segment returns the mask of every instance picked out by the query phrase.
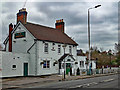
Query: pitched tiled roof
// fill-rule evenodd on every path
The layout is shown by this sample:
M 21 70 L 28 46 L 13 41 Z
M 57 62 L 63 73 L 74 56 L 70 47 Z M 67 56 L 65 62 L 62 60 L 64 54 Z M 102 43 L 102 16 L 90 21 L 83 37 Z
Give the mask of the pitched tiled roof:
M 27 28 L 27 29 L 36 39 L 41 40 L 49 41 L 61 43 L 67 44 L 78 45 L 75 41 L 72 40 L 69 36 L 62 32 L 54 28 L 44 26 L 40 25 L 27 22 L 28 23 L 23 25 Z

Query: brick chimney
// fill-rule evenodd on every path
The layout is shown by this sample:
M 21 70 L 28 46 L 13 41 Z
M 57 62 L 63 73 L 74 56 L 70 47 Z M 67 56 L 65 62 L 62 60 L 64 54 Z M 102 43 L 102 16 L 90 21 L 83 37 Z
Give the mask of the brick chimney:
M 17 14 L 17 24 L 20 20 L 23 24 L 26 24 L 27 20 L 27 13 L 26 8 L 22 8 L 22 10 L 21 8 Z
M 10 24 L 9 25 L 9 52 L 12 52 L 12 36 L 11 32 L 13 31 L 13 27 L 12 23 Z
M 63 32 L 64 34 L 64 24 L 63 19 L 59 19 L 61 20 L 56 20 L 56 24 L 55 22 L 56 29 L 57 29 Z

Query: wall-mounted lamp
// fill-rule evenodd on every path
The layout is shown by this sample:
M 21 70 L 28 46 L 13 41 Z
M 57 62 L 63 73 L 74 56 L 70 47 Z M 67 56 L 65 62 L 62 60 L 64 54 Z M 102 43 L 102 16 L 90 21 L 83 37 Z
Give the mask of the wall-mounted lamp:
M 44 64 L 44 62 L 41 62 L 40 65 Z

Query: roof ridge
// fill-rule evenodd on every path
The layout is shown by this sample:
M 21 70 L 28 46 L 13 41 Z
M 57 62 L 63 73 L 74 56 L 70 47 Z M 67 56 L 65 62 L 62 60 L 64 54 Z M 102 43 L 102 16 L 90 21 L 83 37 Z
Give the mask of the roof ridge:
M 27 22 L 27 23 L 35 25 L 40 26 L 47 28 L 53 29 L 56 30 L 56 28 L 51 27 L 42 25 L 29 22 Z

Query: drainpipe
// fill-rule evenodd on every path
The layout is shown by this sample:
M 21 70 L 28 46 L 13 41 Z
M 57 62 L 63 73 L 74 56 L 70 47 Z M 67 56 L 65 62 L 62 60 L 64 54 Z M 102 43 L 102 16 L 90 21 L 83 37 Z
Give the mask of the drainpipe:
M 37 68 L 38 64 L 37 66 L 38 61 L 37 58 L 38 60 L 37 56 L 38 57 L 37 44 L 37 40 L 36 40 L 35 53 L 35 58 L 36 56 L 35 63 L 35 76 L 37 76 L 37 71 L 38 73 Z

